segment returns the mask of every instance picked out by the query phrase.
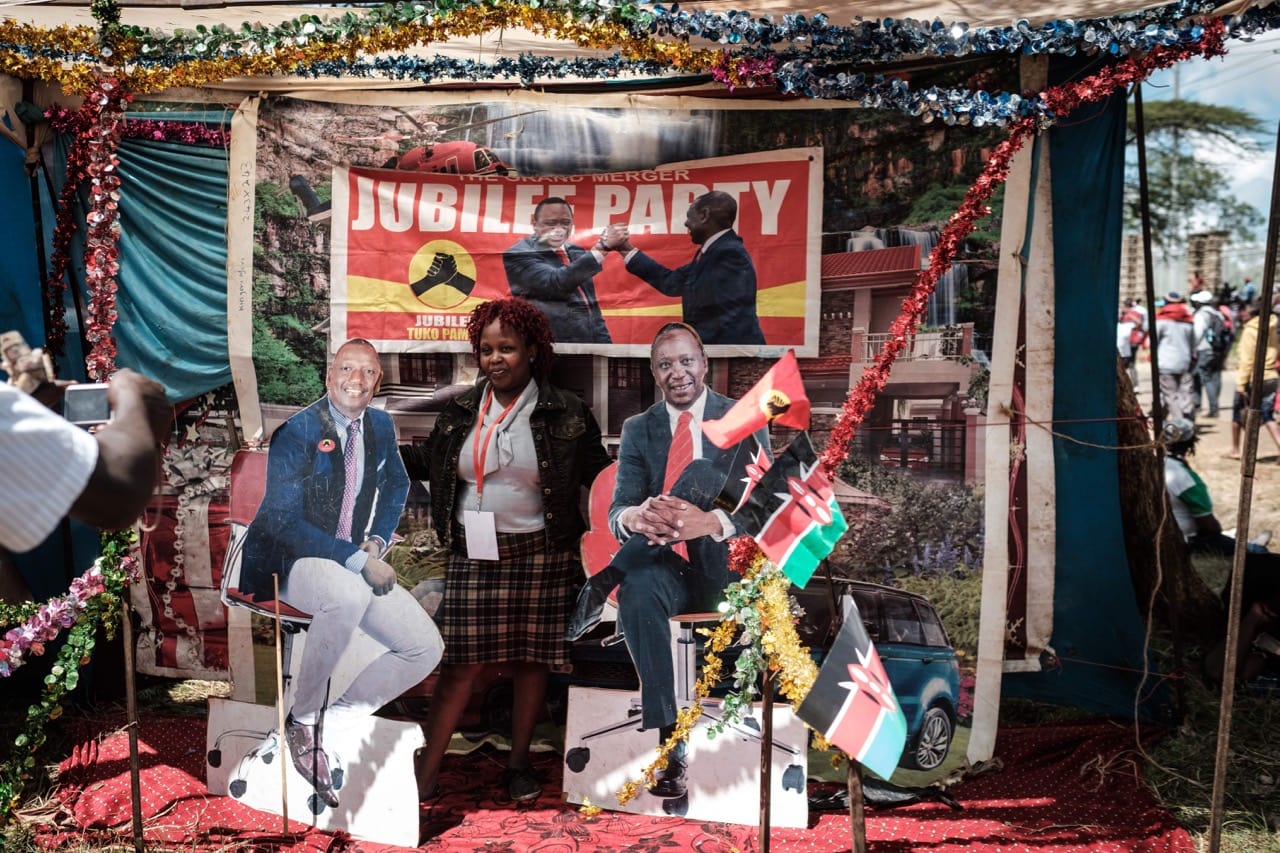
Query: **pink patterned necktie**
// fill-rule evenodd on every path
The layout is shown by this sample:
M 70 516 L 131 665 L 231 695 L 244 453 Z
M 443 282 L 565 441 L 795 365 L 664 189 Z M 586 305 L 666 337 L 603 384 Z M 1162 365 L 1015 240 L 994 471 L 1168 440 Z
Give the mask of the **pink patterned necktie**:
M 337 538 L 350 541 L 352 532 L 352 520 L 356 495 L 358 490 L 357 473 L 358 452 L 360 451 L 360 419 L 356 418 L 349 423 L 344 450 L 344 487 L 337 532 Z
M 693 437 L 690 429 L 693 417 L 691 412 L 683 411 L 679 416 L 668 452 L 663 485 L 664 493 L 669 493 L 681 473 L 693 459 Z M 683 540 L 672 545 L 673 550 L 688 561 L 688 552 L 687 545 Z

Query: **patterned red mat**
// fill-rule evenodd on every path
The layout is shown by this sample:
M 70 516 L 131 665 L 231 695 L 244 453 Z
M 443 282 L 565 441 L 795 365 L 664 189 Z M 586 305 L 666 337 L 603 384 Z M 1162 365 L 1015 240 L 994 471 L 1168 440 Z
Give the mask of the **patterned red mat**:
M 1096 853 L 1194 853 L 1192 840 L 1144 789 L 1131 730 L 1108 722 L 1003 729 L 997 751 L 1005 770 L 967 781 L 950 790 L 965 808 L 957 812 L 935 802 L 869 813 L 867 835 L 874 853 L 917 851 L 1092 851 Z M 560 758 L 554 754 L 535 754 L 535 764 L 548 777 L 544 796 L 518 808 L 500 796 L 501 756 L 472 755 L 447 757 L 441 787 L 450 793 L 422 806 L 423 850 L 436 851 L 684 851 L 723 853 L 758 850 L 756 826 L 637 816 L 605 811 L 590 819 L 559 798 Z M 197 851 L 336 851 L 383 853 L 406 850 L 316 831 L 296 822 L 282 835 L 279 817 L 254 811 L 228 797 L 210 797 L 204 787 L 204 725 L 196 719 L 144 718 L 140 725 L 142 813 L 147 846 Z M 131 843 L 127 735 L 118 731 L 102 739 L 88 738 L 61 764 L 59 817 L 39 829 L 40 844 L 51 849 L 71 844 Z M 809 829 L 774 829 L 771 848 L 780 851 L 848 851 L 851 845 L 847 813 L 811 813 Z

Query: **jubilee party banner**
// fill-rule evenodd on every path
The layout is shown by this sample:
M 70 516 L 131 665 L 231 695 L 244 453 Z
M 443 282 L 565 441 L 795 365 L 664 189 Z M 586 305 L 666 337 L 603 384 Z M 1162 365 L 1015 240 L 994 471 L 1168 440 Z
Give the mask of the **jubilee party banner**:
M 470 311 L 480 302 L 521 292 L 503 257 L 528 245 L 535 206 L 545 198 L 562 198 L 573 210 L 573 227 L 566 244 L 574 261 L 598 242 L 608 225 L 627 227 L 631 251 L 601 251 L 591 283 L 609 341 L 557 340 L 557 347 L 570 352 L 597 351 L 615 355 L 646 355 L 653 335 L 663 323 L 685 319 L 695 324 L 728 305 L 733 289 L 754 281 L 754 306 L 764 346 L 746 321 L 713 345 L 712 354 L 816 353 L 822 161 L 821 148 L 798 148 L 685 162 L 641 170 L 526 178 L 512 173 L 450 174 L 338 165 L 333 170 L 331 273 L 332 340 L 365 337 L 385 352 L 470 351 L 465 328 Z M 738 254 L 733 266 L 704 271 L 727 301 L 696 306 L 677 292 L 662 292 L 635 272 L 637 253 L 679 276 L 715 259 L 709 246 L 703 260 L 685 224 L 690 204 L 713 190 L 734 197 L 738 213 L 732 231 L 740 236 L 747 259 Z

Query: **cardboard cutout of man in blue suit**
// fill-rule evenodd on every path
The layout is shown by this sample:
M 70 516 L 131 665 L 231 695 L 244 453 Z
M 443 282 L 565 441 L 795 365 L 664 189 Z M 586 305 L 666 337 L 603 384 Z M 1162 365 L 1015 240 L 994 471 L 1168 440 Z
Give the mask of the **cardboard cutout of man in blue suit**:
M 247 533 L 240 584 L 242 591 L 264 601 L 274 597 L 272 574 L 280 575 L 281 600 L 313 616 L 295 683 L 294 701 L 283 733 L 296 767 L 330 807 L 339 804 L 322 742 L 321 720 L 335 726 L 347 714 L 368 715 L 429 675 L 441 658 L 443 646 L 435 625 L 409 592 L 397 584 L 395 569 L 382 559 L 403 510 L 409 484 L 398 450 L 393 423 L 386 413 L 368 407 L 383 375 L 377 353 L 369 342 L 353 338 L 339 349 L 327 374 L 327 396 L 286 420 L 271 436 L 264 497 Z M 357 627 L 384 647 L 341 695 L 328 702 L 328 683 Z M 347 444 L 356 444 L 348 461 Z

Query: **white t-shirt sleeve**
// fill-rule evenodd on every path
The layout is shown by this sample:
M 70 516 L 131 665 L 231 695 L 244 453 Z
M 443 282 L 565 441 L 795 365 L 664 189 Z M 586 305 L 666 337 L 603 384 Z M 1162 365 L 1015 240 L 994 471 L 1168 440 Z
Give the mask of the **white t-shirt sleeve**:
M 69 423 L 29 396 L 7 385 L 0 385 L 0 484 L 0 544 L 15 552 L 27 551 L 39 544 L 51 533 L 84 489 L 96 465 L 98 454 L 98 443 L 89 433 Z

